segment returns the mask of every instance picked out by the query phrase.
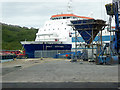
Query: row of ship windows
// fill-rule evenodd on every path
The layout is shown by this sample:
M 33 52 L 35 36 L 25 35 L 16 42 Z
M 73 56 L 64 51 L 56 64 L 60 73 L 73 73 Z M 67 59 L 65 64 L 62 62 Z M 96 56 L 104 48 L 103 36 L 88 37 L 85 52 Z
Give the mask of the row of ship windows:
M 75 17 L 71 16 L 73 17 L 59 17 L 51 18 L 52 20 L 61 19 L 66 19 L 73 18 L 74 19 L 79 17 Z
M 60 28 L 56 29 L 44 29 L 44 32 L 45 31 L 50 30 L 48 31 L 53 30 L 60 30 Z M 64 28 L 64 30 L 67 30 L 67 28 Z M 71 27 L 70 30 L 73 30 Z M 42 31 L 43 31 L 43 30 L 39 30 Z
M 46 26 L 50 26 L 52 24 L 46 24 Z M 66 24 L 68 23 L 66 22 L 65 22 Z M 60 23 L 63 24 L 65 23 Z
M 108 31 L 104 31 L 106 34 Z M 46 31 L 46 29 L 43 30 Z M 50 31 L 51 29 L 48 29 Z M 52 29 L 52 30 L 55 30 L 55 29 Z M 58 28 L 59 31 L 60 29 Z M 66 30 L 66 28 L 64 28 Z M 72 27 L 71 30 L 72 30 Z M 42 31 L 42 30 L 39 30 Z M 57 30 L 57 29 L 56 30 Z
M 48 29 L 50 32 L 51 29 Z M 64 28 L 65 30 L 67 29 L 65 28 Z M 46 29 L 43 30 L 46 31 Z M 52 29 L 52 30 L 56 30 L 54 29 Z M 40 31 L 42 31 L 41 29 Z M 59 28 L 58 29 L 59 31 Z
M 105 31 L 106 34 L 108 31 Z M 64 28 L 65 30 L 67 29 L 65 28 Z M 46 29 L 43 30 L 46 31 Z M 49 28 L 48 30 L 50 30 Z M 54 28 L 53 30 L 55 30 Z M 42 31 L 41 29 L 40 31 Z M 59 28 L 58 29 L 59 31 Z M 72 28 L 71 29 L 72 31 Z

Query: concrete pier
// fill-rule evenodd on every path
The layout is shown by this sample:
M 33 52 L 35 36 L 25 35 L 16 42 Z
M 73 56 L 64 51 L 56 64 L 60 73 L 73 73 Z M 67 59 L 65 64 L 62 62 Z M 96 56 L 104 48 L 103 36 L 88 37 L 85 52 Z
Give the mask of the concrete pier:
M 118 64 L 116 65 L 96 65 L 96 64 L 92 62 L 82 61 L 82 63 L 78 62 L 70 62 L 70 60 L 66 59 L 60 59 L 46 58 L 40 59 L 42 58 L 38 58 L 36 59 L 20 59 L 15 61 L 7 62 L 2 64 L 2 78 L 3 88 L 44 88 L 117 88 L 118 86 Z

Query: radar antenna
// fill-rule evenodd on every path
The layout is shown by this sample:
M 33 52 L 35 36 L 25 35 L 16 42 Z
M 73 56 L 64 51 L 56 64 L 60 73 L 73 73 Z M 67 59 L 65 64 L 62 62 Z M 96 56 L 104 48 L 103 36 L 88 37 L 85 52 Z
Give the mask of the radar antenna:
M 72 9 L 72 0 L 69 0 L 68 3 L 67 7 L 67 11 L 68 13 L 72 13 L 73 12 Z

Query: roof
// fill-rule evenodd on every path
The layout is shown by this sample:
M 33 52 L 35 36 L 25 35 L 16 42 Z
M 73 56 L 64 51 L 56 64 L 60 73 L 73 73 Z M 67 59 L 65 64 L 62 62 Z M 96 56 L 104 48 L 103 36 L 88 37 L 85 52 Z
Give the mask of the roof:
M 78 16 L 73 14 L 60 14 L 58 15 L 54 15 L 50 18 L 58 17 L 67 16 L 72 16 L 80 18 L 89 19 L 94 19 L 94 18 L 82 16 Z

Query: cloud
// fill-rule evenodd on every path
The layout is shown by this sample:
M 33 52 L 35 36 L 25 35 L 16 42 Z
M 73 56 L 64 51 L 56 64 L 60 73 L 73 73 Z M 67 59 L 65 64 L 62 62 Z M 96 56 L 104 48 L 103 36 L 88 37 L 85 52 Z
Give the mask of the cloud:
M 8 22 L 12 24 L 13 23 L 14 25 L 16 21 L 16 24 L 23 21 L 23 25 L 24 24 L 27 25 L 28 23 L 27 24 L 25 23 L 29 21 L 29 20 L 33 20 L 35 21 L 35 19 L 37 23 L 39 19 L 40 20 L 39 23 L 43 23 L 46 22 L 42 20 L 48 20 L 51 16 L 52 15 L 57 14 L 59 10 L 60 11 L 61 11 L 65 8 L 55 8 L 58 7 L 64 7 L 65 5 L 61 3 L 60 5 L 60 3 L 50 2 L 49 3 L 41 2 L 37 3 L 39 2 L 33 2 L 35 3 L 31 2 L 3 2 L 2 5 L 2 18 L 3 20 L 1 21 L 6 22 Z M 30 21 L 31 26 L 35 23 L 34 21 L 33 24 Z M 21 26 L 21 23 L 20 24 Z
M 1 0 L 1 2 L 68 2 L 70 0 Z M 112 2 L 112 0 L 72 0 L 72 2 Z
M 4 22 L 14 24 L 31 27 L 41 27 L 44 23 L 45 21 L 49 20 L 52 15 L 63 13 L 66 13 L 68 0 L 23 0 L 10 0 L 7 2 L 8 0 L 3 0 L 2 3 L 2 22 Z M 99 18 L 107 20 L 106 18 L 109 17 L 106 15 L 105 8 L 105 4 L 111 1 L 112 0 L 107 0 L 107 2 L 103 0 L 73 0 L 73 4 L 72 2 L 73 8 L 73 13 L 82 16 L 86 16 L 90 15 L 91 12 L 93 12 L 93 15 L 90 16 L 97 19 L 98 18 Z
M 28 17 L 14 17 L 14 19 L 11 18 L 7 18 L 3 19 L 3 23 L 4 22 L 8 24 L 18 25 L 23 26 L 32 27 L 41 28 L 39 27 L 43 26 L 44 22 L 42 21 L 47 21 L 44 19 L 49 17 L 43 16 L 43 18 L 41 18 L 38 16 L 30 16 Z

